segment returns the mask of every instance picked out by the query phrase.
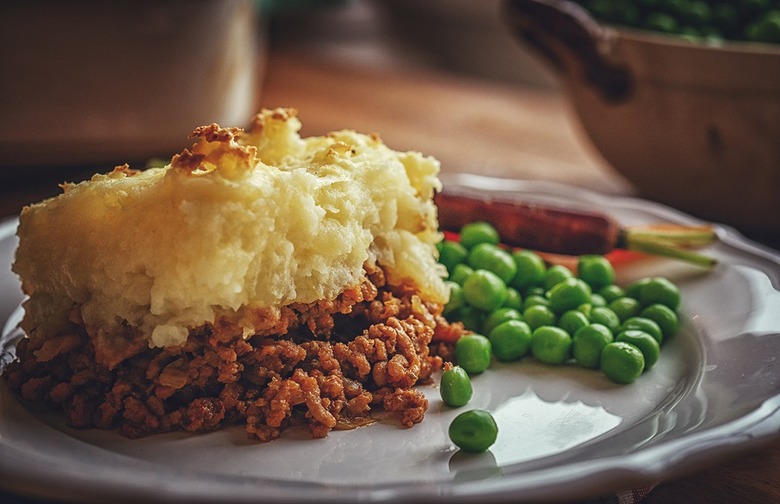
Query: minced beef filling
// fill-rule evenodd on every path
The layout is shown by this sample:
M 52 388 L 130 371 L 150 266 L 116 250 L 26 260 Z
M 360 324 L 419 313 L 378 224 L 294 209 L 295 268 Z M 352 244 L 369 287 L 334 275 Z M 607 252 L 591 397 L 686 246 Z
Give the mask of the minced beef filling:
M 26 401 L 47 403 L 61 408 L 70 426 L 81 428 L 118 428 L 121 434 L 133 438 L 176 430 L 202 433 L 243 422 L 250 437 L 263 441 L 275 440 L 287 426 L 306 424 L 314 437 L 324 437 L 332 430 L 371 423 L 371 410 L 383 410 L 396 415 L 402 425 L 408 427 L 423 420 L 429 402 L 414 385 L 428 381 L 432 373 L 442 367 L 442 358 L 429 350 L 434 332 L 460 330 L 442 319 L 440 306 L 423 302 L 412 290 L 388 286 L 381 268 L 367 268 L 367 279 L 360 287 L 345 292 L 335 301 L 283 308 L 280 326 L 288 329 L 282 334 L 257 335 L 246 339 L 239 332 L 207 325 L 191 331 L 187 342 L 182 348 L 147 348 L 110 369 L 96 363 L 94 347 L 85 333 L 62 336 L 33 349 L 26 338 L 17 345 L 17 360 L 9 365 L 4 375 L 11 389 Z

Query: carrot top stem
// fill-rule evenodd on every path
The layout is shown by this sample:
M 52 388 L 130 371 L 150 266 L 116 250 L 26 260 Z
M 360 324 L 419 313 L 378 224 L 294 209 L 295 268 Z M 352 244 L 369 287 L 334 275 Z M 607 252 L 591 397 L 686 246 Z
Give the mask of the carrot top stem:
M 661 225 L 640 226 L 627 228 L 623 231 L 622 242 L 626 249 L 682 260 L 694 264 L 706 267 L 714 267 L 717 263 L 717 259 L 694 250 L 708 245 L 717 240 L 717 234 L 711 226 L 687 226 L 663 224 Z

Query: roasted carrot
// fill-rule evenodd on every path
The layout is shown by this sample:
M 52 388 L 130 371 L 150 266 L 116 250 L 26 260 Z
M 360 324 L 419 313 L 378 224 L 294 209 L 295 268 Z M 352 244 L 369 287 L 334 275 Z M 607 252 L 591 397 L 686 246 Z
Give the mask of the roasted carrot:
M 447 187 L 434 198 L 439 210 L 439 223 L 442 230 L 456 232 L 467 223 L 478 221 L 488 222 L 495 227 L 506 245 L 562 255 L 607 254 L 616 249 L 624 249 L 672 257 L 705 266 L 712 266 L 716 263 L 714 259 L 689 250 L 709 244 L 717 238 L 712 226 L 685 226 L 668 224 L 632 227 L 624 229 L 613 218 L 598 212 L 570 209 L 543 204 L 517 201 L 509 198 L 488 195 L 474 191 L 462 191 Z
M 576 212 L 565 209 L 531 203 L 524 203 L 488 196 L 467 195 L 446 189 L 434 197 L 439 210 L 439 223 L 442 229 L 454 231 L 471 222 L 486 221 L 495 227 L 502 239 L 507 245 L 567 255 L 593 254 L 606 254 L 617 245 L 620 235 L 620 227 L 615 221 L 601 214 L 589 212 Z

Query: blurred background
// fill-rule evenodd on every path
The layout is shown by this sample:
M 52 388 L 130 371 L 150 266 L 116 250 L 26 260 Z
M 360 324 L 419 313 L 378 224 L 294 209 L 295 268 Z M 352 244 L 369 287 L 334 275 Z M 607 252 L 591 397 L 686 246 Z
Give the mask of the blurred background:
M 298 107 L 306 135 L 345 128 L 378 133 L 391 147 L 434 155 L 442 161 L 444 171 L 561 182 L 606 193 L 645 197 L 712 221 L 726 223 L 768 244 L 780 242 L 780 141 L 780 2 L 776 0 L 582 0 L 575 2 L 548 0 L 178 0 L 38 1 L 1 4 L 0 10 L 0 91 L 0 174 L 7 214 L 14 214 L 44 187 L 56 188 L 54 181 L 78 180 L 125 162 L 140 168 L 151 158 L 167 159 L 191 144 L 187 136 L 195 126 L 212 122 L 242 127 L 260 107 Z
M 433 67 L 474 77 L 537 87 L 560 88 L 560 82 L 543 61 L 520 45 L 503 19 L 501 0 L 428 0 L 423 2 L 412 0 L 332 0 L 328 2 L 299 1 L 297 8 L 286 2 L 267 0 L 263 4 L 270 7 L 274 27 L 278 29 L 273 32 L 274 39 L 284 43 L 298 42 L 308 47 L 314 39 L 324 57 L 339 57 L 338 50 L 348 51 L 340 56 L 359 56 L 355 49 L 362 52 L 363 61 L 370 64 Z M 304 6 L 320 3 L 332 5 L 329 9 L 308 9 Z
M 629 193 L 630 185 L 601 159 L 587 143 L 580 140 L 560 91 L 561 85 L 545 63 L 518 43 L 502 19 L 499 1 L 306 0 L 74 1 L 39 0 L 29 3 L 0 3 L 0 68 L 15 70 L 0 74 L 0 186 L 3 215 L 15 215 L 23 205 L 58 192 L 60 181 L 78 181 L 126 162 L 142 168 L 150 157 L 166 159 L 192 144 L 187 136 L 197 125 L 215 122 L 242 127 L 260 107 L 290 106 L 297 108 L 307 136 L 344 128 L 379 133 L 387 144 L 398 150 L 418 150 L 441 159 L 445 172 L 469 171 L 504 177 L 538 178 L 583 185 L 609 193 Z
M 0 217 L 14 217 L 24 205 L 58 193 L 61 181 L 79 181 L 123 163 L 142 169 L 150 158 L 167 159 L 192 143 L 187 136 L 198 125 L 217 122 L 224 126 L 244 126 L 261 107 L 297 107 L 305 136 L 346 128 L 379 135 L 393 149 L 422 151 L 441 160 L 443 171 L 557 182 L 613 195 L 638 196 L 673 206 L 707 220 L 726 223 L 766 245 L 780 247 L 780 2 L 773 0 L 591 0 L 576 2 L 545 0 L 121 0 L 34 1 L 0 3 Z M 777 446 L 729 465 L 657 488 L 645 502 L 723 502 L 723 495 L 739 495 L 744 502 L 777 502 L 780 450 Z

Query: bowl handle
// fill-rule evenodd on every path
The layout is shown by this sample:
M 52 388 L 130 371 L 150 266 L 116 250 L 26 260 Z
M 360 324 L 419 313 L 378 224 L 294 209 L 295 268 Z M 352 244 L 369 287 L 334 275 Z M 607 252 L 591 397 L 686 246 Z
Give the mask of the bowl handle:
M 605 99 L 610 102 L 620 102 L 629 98 L 633 89 L 633 80 L 629 71 L 606 60 L 599 49 L 607 46 L 608 39 L 607 30 L 593 19 L 588 12 L 576 3 L 564 0 L 506 0 L 503 5 L 503 13 L 506 22 L 519 39 L 526 42 L 551 64 L 555 70 L 565 78 L 574 81 L 582 79 Z

